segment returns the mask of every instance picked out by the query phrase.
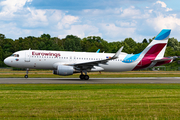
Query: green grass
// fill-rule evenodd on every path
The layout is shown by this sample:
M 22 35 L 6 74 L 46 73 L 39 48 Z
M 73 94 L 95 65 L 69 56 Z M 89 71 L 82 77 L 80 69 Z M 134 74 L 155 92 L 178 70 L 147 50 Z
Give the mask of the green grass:
M 92 84 L 94 85 L 88 84 L 48 84 L 0 84 L 0 119 L 16 120 L 33 119 L 37 120 L 46 119 L 54 120 L 61 119 L 88 119 L 92 120 L 105 119 L 114 119 L 112 120 L 121 119 L 128 120 L 135 119 L 137 120 L 142 119 L 158 119 L 180 119 L 180 84 Z
M 180 71 L 130 71 L 126 72 L 102 72 L 102 74 L 101 74 L 98 72 L 91 72 L 87 74 L 91 77 L 89 78 L 110 78 L 127 77 L 180 77 Z M 46 70 L 36 71 L 32 70 L 34 71 L 29 71 L 29 78 L 78 78 L 80 74 L 76 74 L 68 76 L 65 76 L 53 75 L 51 70 Z M 0 70 L 0 78 L 23 78 L 26 73 L 25 71 L 20 71 L 4 70 Z

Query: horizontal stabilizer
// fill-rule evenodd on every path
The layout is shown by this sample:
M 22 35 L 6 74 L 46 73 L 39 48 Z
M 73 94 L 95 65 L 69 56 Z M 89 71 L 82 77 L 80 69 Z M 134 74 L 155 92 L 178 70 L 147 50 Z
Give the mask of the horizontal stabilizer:
M 152 62 L 161 62 L 166 61 L 173 60 L 173 58 L 164 58 L 164 59 L 152 60 Z

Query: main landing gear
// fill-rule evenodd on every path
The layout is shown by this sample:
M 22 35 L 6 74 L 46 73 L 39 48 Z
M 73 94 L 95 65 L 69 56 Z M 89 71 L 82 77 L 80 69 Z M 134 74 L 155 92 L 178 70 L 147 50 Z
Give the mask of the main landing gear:
M 28 78 L 28 74 L 29 68 L 27 68 L 26 71 L 26 76 L 25 74 L 24 78 Z
M 83 75 L 83 74 L 78 77 L 82 80 L 88 80 L 89 78 L 89 76 L 87 75 Z
M 89 80 L 89 76 L 87 75 L 87 71 L 84 71 L 85 75 L 84 76 L 83 71 L 81 71 L 81 75 L 78 77 L 82 80 Z

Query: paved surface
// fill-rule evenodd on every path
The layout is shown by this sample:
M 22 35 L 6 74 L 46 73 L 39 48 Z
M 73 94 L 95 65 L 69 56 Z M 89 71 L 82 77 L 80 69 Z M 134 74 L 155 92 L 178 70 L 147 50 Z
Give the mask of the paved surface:
M 49 84 L 105 84 L 122 83 L 180 83 L 180 77 L 157 77 L 159 78 L 152 77 L 149 77 L 145 78 L 91 78 L 88 80 L 81 80 L 78 78 L 27 78 L 29 79 L 21 78 L 0 78 L 0 84 L 44 84 L 42 83 Z

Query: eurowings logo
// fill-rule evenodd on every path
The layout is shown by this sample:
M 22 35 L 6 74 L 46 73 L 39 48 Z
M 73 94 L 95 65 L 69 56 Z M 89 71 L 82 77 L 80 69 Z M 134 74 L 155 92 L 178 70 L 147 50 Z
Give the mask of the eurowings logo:
M 50 53 L 38 52 L 32 52 L 32 55 L 41 56 L 39 55 L 44 56 L 53 56 L 57 57 L 61 56 L 60 53 L 54 53 L 48 52 Z

